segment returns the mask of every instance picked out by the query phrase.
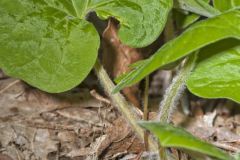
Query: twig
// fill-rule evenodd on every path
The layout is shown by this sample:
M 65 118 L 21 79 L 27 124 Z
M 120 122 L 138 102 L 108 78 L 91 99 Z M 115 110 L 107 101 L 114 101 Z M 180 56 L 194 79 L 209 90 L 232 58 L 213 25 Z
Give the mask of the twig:
M 16 80 L 12 82 L 2 89 L 0 90 L 0 94 L 4 93 L 6 91 L 10 88 L 17 84 L 17 83 L 22 82 L 20 80 Z
M 98 59 L 94 67 L 96 74 L 107 95 L 110 97 L 113 102 L 113 103 L 118 109 L 126 119 L 128 123 L 132 126 L 132 128 L 136 133 L 141 140 L 144 141 L 144 133 L 142 128 L 137 124 L 137 120 L 140 120 L 140 118 L 136 113 L 135 107 L 128 103 L 125 99 L 120 93 L 112 94 L 112 90 L 113 90 L 115 86 L 111 80 L 101 64 L 100 63 Z M 149 141 L 149 147 L 152 149 L 150 150 L 156 151 L 158 148 L 155 142 L 151 139 Z
M 33 134 L 33 136 L 31 140 L 31 148 L 32 152 L 34 152 L 35 148 L 34 142 L 36 137 L 37 129 L 35 127 Z
M 149 94 L 148 96 L 149 92 L 149 77 L 148 75 L 145 79 L 145 83 L 144 98 L 144 118 L 143 118 L 146 122 L 148 119 L 148 112 L 149 114 L 148 107 L 148 100 L 149 100 L 148 98 Z M 148 141 L 149 137 L 149 133 L 148 131 L 144 131 L 144 136 L 145 150 L 147 151 L 149 150 L 149 146 L 148 142 L 149 143 Z
M 109 105 L 112 103 L 107 99 L 102 96 L 95 91 L 97 90 L 91 90 L 90 93 L 93 97 L 100 101 L 105 103 Z
M 239 148 L 228 145 L 225 143 L 216 142 L 212 142 L 212 144 L 219 148 L 226 149 L 224 150 L 235 152 L 236 153 L 240 151 L 240 149 Z

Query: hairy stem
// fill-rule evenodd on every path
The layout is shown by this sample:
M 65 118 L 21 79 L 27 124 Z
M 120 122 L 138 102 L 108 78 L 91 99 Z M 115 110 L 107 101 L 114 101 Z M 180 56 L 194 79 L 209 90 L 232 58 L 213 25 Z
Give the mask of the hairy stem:
M 197 53 L 196 53 L 189 56 L 184 63 L 183 67 L 181 69 L 177 75 L 173 80 L 171 85 L 168 88 L 160 105 L 158 119 L 161 122 L 165 123 L 169 123 L 171 115 L 175 108 L 179 100 L 181 95 L 185 88 L 185 83 L 187 78 L 195 66 L 195 62 L 197 57 Z
M 184 65 L 176 77 L 174 78 L 172 83 L 167 90 L 163 100 L 160 105 L 160 110 L 159 114 L 158 119 L 160 122 L 168 122 L 170 121 L 170 117 L 176 106 L 179 100 L 181 95 L 183 92 L 185 88 L 185 82 L 188 76 L 192 70 L 195 66 L 195 62 L 197 57 L 197 53 L 196 53 L 192 55 L 186 60 L 186 61 Z M 211 17 L 218 15 L 221 12 L 219 12 L 207 4 L 207 3 L 197 0 L 197 2 L 209 12 L 208 18 Z
M 168 16 L 168 19 L 165 27 L 164 34 L 164 41 L 165 43 L 169 41 L 174 38 L 175 29 L 173 19 L 173 14 L 171 11 Z M 162 147 L 159 141 L 158 143 L 158 147 L 159 151 L 158 149 L 160 159 L 163 160 L 167 160 L 167 152 L 166 148 Z M 172 72 L 171 70 L 170 72 Z
M 94 67 L 96 74 L 103 88 L 106 93 L 111 99 L 113 103 L 118 109 L 126 119 L 129 124 L 130 124 L 132 128 L 136 133 L 141 140 L 144 141 L 144 132 L 142 128 L 137 124 L 137 120 L 140 120 L 140 118 L 137 114 L 135 108 L 137 108 L 133 106 L 127 102 L 123 96 L 119 93 L 113 94 L 111 93 L 115 86 L 104 69 L 98 59 Z M 149 141 L 149 146 L 152 151 L 156 151 L 158 148 L 157 144 L 151 139 Z

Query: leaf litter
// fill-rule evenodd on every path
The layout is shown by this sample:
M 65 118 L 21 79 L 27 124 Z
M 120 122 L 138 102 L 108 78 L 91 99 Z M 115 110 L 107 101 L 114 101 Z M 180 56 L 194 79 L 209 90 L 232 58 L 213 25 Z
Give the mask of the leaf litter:
M 1 94 L 0 103 L 0 158 L 10 160 L 20 159 L 33 160 L 44 159 L 48 160 L 57 159 L 72 160 L 85 159 L 89 160 L 94 159 L 126 159 L 143 158 L 152 155 L 152 159 L 156 159 L 156 155 L 148 152 L 144 152 L 144 145 L 136 136 L 108 99 L 102 94 L 96 90 L 88 90 L 89 86 L 85 87 L 84 85 L 68 92 L 57 94 L 49 94 L 38 90 L 29 86 L 23 82 L 19 82 L 7 89 Z M 176 125 L 184 127 L 194 135 L 213 144 L 218 147 L 232 153 L 238 152 L 240 147 L 240 112 L 238 108 L 238 104 L 225 100 L 205 100 L 197 98 L 187 93 L 187 100 L 190 101 L 188 108 L 190 115 L 185 115 L 182 105 L 186 103 L 180 103 L 178 108 L 172 116 L 172 122 Z M 150 96 L 150 119 L 156 118 L 156 112 L 160 99 L 156 100 L 157 95 L 152 92 Z M 16 81 L 16 79 L 9 78 L 5 78 L 0 81 L 1 89 Z M 159 90 L 162 90 L 163 85 L 159 85 Z M 166 74 L 166 72 L 162 73 L 158 72 L 155 74 Z M 179 152 L 172 151 L 175 155 Z M 154 88 L 155 90 L 157 86 L 153 84 Z
M 47 159 L 45 160 L 60 159 L 74 160 L 81 159 L 93 159 L 97 157 L 101 157 L 101 159 L 110 159 L 113 157 L 117 158 L 127 153 L 138 153 L 142 152 L 142 144 L 134 134 L 131 129 L 111 104 L 107 104 L 106 101 L 100 101 L 96 98 L 92 96 L 87 88 L 79 88 L 81 92 L 71 91 L 60 94 L 49 94 L 30 87 L 21 81 L 3 92 L 0 99 L 0 158 L 17 160 L 18 159 L 30 160 Z M 11 78 L 1 80 L 0 88 L 4 88 L 16 80 Z

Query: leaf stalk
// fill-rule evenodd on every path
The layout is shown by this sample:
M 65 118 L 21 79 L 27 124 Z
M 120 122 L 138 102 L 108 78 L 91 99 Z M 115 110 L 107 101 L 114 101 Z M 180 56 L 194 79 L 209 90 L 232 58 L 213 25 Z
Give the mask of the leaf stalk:
M 144 141 L 144 131 L 137 123 L 137 121 L 141 118 L 137 113 L 134 106 L 128 103 L 125 99 L 122 94 L 118 93 L 114 94 L 112 94 L 112 90 L 116 87 L 115 86 L 112 81 L 109 77 L 105 70 L 99 61 L 98 59 L 94 67 L 95 72 L 103 88 L 106 93 L 110 98 L 115 106 L 116 106 L 121 113 L 126 119 L 126 121 L 130 124 L 132 128 L 136 133 L 139 138 L 143 141 Z M 151 150 L 152 151 L 157 151 L 158 149 L 158 147 L 156 143 L 151 139 L 149 139 L 149 147 Z

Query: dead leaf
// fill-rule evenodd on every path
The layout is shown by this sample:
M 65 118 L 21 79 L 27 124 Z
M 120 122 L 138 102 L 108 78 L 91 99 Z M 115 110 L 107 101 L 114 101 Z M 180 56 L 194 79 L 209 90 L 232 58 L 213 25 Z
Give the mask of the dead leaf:
M 120 40 L 117 35 L 118 28 L 117 27 L 117 23 L 112 19 L 110 19 L 107 27 L 103 33 L 103 44 L 102 48 L 103 52 L 102 57 L 104 67 L 112 78 L 115 78 L 129 71 L 130 71 L 129 65 L 133 63 L 142 59 L 142 56 L 139 50 L 129 47 L 126 45 L 122 44 Z M 123 89 L 123 93 L 132 104 L 137 107 L 140 108 L 139 93 L 138 85 L 133 85 L 133 86 Z

